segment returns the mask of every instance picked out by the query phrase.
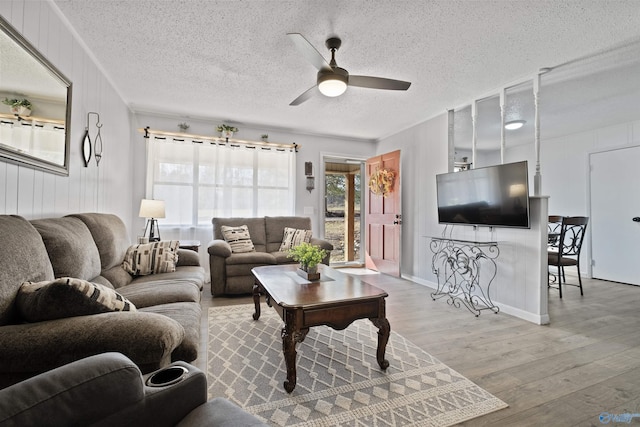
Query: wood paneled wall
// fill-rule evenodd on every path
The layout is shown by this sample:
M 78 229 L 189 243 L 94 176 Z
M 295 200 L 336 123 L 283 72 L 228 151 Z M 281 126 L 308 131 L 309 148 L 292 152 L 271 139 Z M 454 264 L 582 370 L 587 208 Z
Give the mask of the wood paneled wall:
M 52 2 L 29 0 L 3 0 L 0 4 L 0 15 L 12 25 L 73 83 L 72 103 L 70 169 L 68 177 L 56 175 L 26 167 L 0 161 L 0 214 L 17 214 L 29 219 L 58 216 L 76 212 L 106 212 L 118 214 L 129 227 L 132 219 L 131 181 L 132 177 L 131 148 L 131 117 L 128 107 L 83 44 L 75 35 Z M 98 168 L 92 157 L 90 167 L 84 167 L 81 152 L 81 143 L 89 111 L 98 112 L 103 125 L 101 133 L 104 144 L 103 157 Z

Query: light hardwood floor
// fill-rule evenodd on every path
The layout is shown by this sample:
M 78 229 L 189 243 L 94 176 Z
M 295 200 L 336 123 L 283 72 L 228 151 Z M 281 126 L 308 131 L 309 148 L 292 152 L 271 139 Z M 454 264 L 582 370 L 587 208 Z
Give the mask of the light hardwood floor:
M 429 295 L 432 289 L 403 279 L 375 274 L 366 276 L 369 282 L 387 291 L 387 315 L 392 329 L 508 404 L 509 408 L 463 423 L 469 426 L 493 425 L 506 426 L 603 426 L 598 416 L 605 411 L 611 414 L 640 413 L 640 287 L 596 280 L 583 280 L 585 296 L 581 297 L 577 287 L 563 287 L 563 299 L 559 300 L 557 290 L 549 290 L 550 325 L 539 326 L 503 313 L 484 312 L 477 318 L 464 308 L 451 307 L 443 300 L 432 301 Z M 194 364 L 206 371 L 207 311 L 209 307 L 252 303 L 251 297 L 213 298 L 205 287 L 202 302 L 203 314 L 201 356 Z M 640 416 L 631 423 L 640 423 Z M 569 281 L 578 279 L 568 276 Z M 608 425 L 622 425 L 612 422 Z

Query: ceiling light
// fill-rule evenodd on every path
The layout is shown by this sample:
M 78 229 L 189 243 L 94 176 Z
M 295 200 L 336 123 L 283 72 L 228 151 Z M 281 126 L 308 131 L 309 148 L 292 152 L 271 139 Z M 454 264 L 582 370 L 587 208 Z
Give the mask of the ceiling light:
M 318 88 L 323 95 L 330 97 L 336 97 L 341 95 L 347 90 L 348 74 L 345 70 L 337 67 L 329 71 L 322 70 L 318 72 L 318 80 L 317 78 Z
M 504 126 L 506 130 L 515 130 L 520 128 L 527 122 L 524 120 L 515 120 L 507 122 L 506 122 Z

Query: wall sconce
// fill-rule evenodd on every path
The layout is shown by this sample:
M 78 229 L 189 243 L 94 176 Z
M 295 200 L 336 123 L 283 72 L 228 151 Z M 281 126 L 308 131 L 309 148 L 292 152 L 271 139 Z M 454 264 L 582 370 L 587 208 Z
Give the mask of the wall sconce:
M 92 154 L 92 145 L 89 133 L 89 119 L 92 114 L 97 116 L 96 124 L 97 132 L 93 148 L 94 156 L 96 160 L 96 165 L 99 166 L 99 163 L 102 157 L 103 148 L 103 144 L 100 132 L 102 125 L 100 122 L 100 118 L 98 113 L 94 112 L 89 112 L 87 115 L 87 124 L 85 128 L 85 131 L 82 144 L 82 149 L 84 164 L 87 168 Z
M 313 167 L 312 162 L 305 162 L 306 187 L 307 191 L 311 192 L 315 187 L 315 180 L 313 176 Z
M 165 205 L 164 201 L 160 200 L 142 199 L 139 213 L 139 217 L 148 219 L 143 236 L 146 236 L 148 228 L 150 230 L 149 235 L 149 242 L 160 241 L 160 234 L 157 219 L 160 218 L 165 218 Z
M 315 187 L 315 181 L 313 176 L 309 176 L 307 177 L 306 178 L 306 188 L 310 193 Z

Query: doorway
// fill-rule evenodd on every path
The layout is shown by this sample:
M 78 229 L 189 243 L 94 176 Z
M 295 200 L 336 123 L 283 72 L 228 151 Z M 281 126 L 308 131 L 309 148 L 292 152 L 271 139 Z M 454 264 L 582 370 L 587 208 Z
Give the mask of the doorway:
M 402 216 L 401 209 L 401 196 L 400 149 L 371 158 L 366 160 L 366 168 L 368 187 L 367 198 L 365 208 L 365 232 L 367 239 L 365 249 L 365 264 L 367 268 L 383 273 L 400 277 L 400 257 Z
M 324 239 L 333 244 L 334 248 L 331 254 L 331 264 L 338 266 L 360 266 L 364 265 L 363 244 L 363 236 L 361 232 L 362 216 L 362 178 L 364 174 L 364 160 L 333 157 L 324 157 Z
M 591 215 L 592 277 L 640 286 L 636 264 L 640 258 L 640 200 L 638 196 L 638 182 L 640 178 L 640 172 L 637 167 L 637 161 L 640 157 L 640 146 L 636 146 L 590 154 Z

